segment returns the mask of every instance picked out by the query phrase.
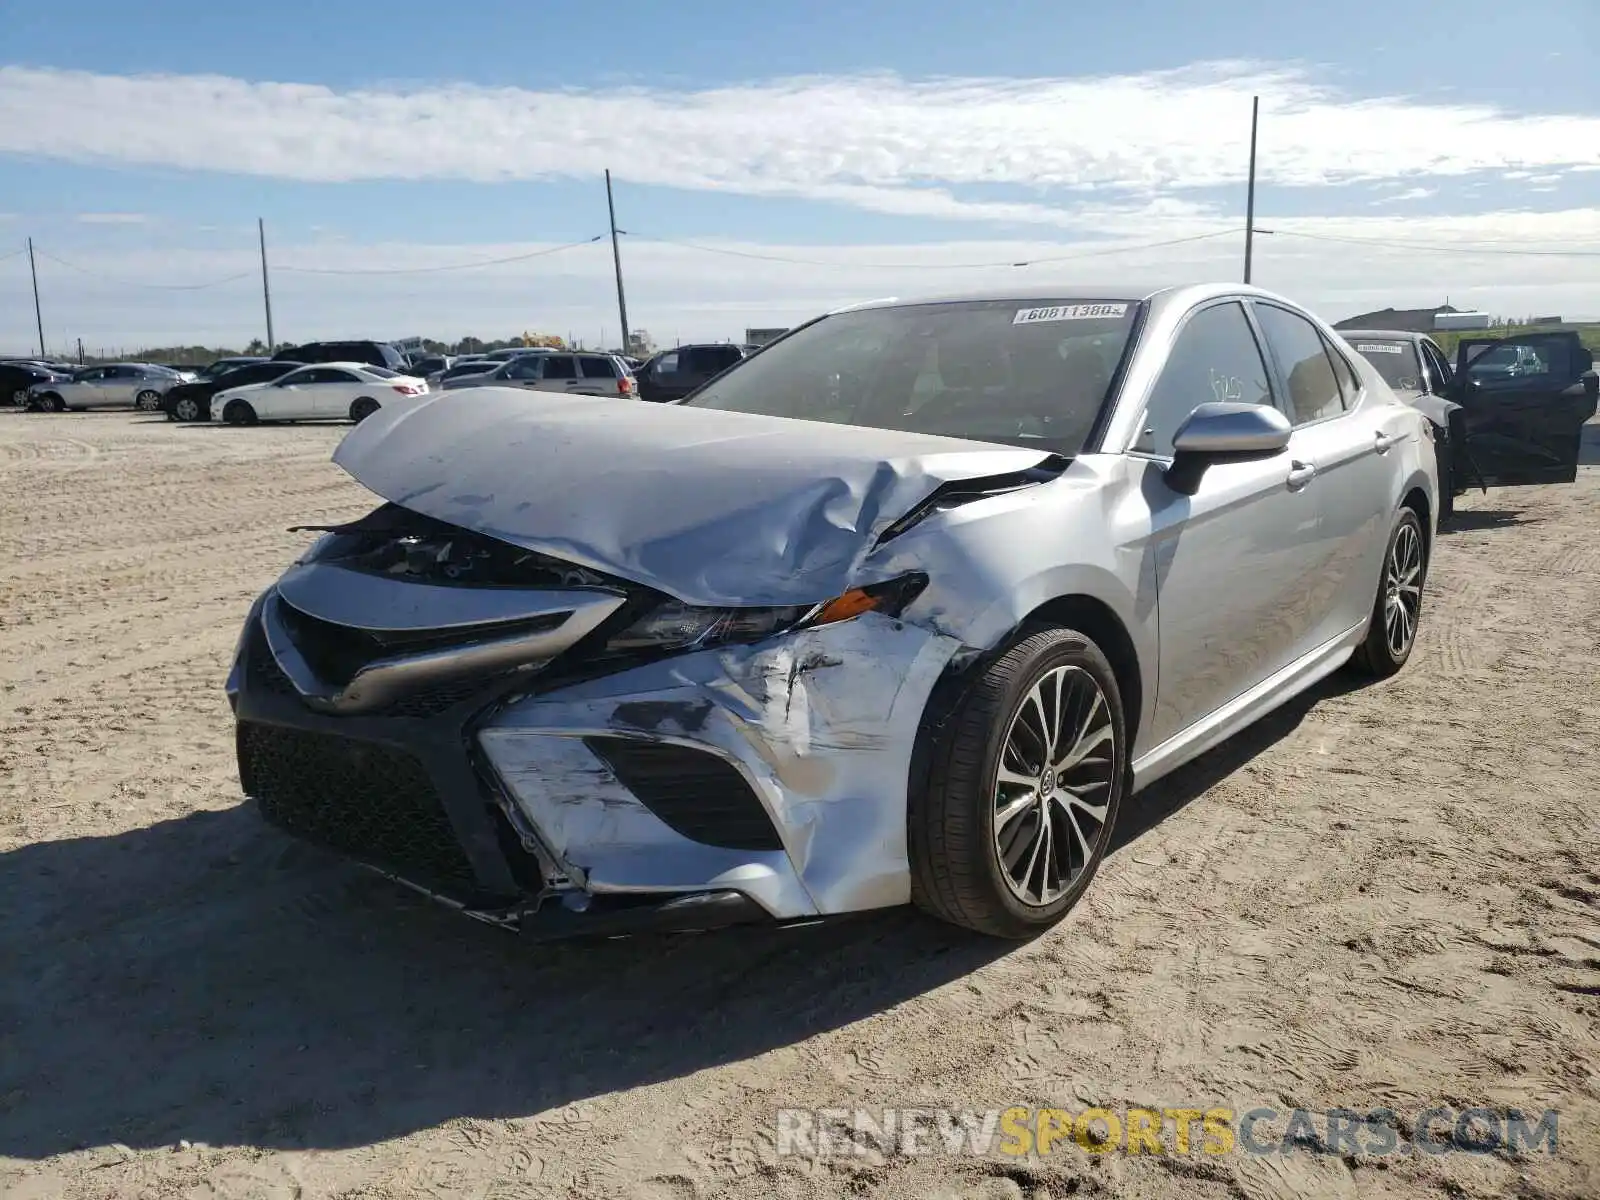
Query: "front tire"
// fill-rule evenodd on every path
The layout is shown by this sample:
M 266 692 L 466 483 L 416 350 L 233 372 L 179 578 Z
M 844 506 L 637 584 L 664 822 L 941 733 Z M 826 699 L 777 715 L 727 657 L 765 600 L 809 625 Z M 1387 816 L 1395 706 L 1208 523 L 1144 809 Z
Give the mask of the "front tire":
M 148 413 L 159 411 L 162 399 L 161 394 L 153 390 L 146 389 L 136 394 L 135 401 L 135 408 L 139 411 Z
M 255 425 L 258 421 L 257 414 L 250 404 L 241 400 L 232 400 L 225 406 L 223 413 L 223 419 L 228 425 L 238 426 Z
M 1422 523 L 1416 512 L 1408 507 L 1399 511 L 1387 544 L 1377 592 L 1366 638 L 1357 649 L 1353 661 L 1363 672 L 1378 678 L 1386 678 L 1395 674 L 1403 667 L 1414 647 L 1427 568 L 1426 545 Z
M 65 411 L 67 406 L 61 396 L 54 394 L 47 394 L 39 398 L 39 411 L 58 413 Z
M 205 411 L 199 401 L 190 397 L 182 397 L 174 402 L 170 414 L 174 420 L 190 422 L 204 419 Z
M 1083 894 L 1105 854 L 1127 782 L 1126 725 L 1115 675 L 1103 652 L 1085 635 L 1066 628 L 1047 628 L 1022 638 L 980 674 L 958 705 L 934 750 L 927 785 L 909 799 L 908 832 L 913 902 L 937 918 L 989 936 L 1029 939 L 1058 922 Z

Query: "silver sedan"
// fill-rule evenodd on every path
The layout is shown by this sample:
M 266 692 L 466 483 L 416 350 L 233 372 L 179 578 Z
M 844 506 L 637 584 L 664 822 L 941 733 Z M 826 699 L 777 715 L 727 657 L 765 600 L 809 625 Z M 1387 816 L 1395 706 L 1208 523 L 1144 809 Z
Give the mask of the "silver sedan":
M 76 371 L 69 380 L 39 383 L 29 389 L 29 408 L 47 411 L 132 407 L 144 412 L 159 412 L 165 392 L 191 378 L 168 368 L 150 364 L 124 363 L 91 367 Z
M 1126 798 L 1351 661 L 1372 676 L 1398 672 L 1414 647 L 1439 502 L 1429 424 L 1324 322 L 1284 298 L 1244 287 L 1200 285 L 1165 290 L 958 297 L 854 306 L 802 325 L 679 404 L 647 405 L 479 388 L 472 406 L 433 396 L 383 408 L 345 438 L 334 460 L 385 502 L 364 519 L 330 529 L 251 609 L 229 680 L 242 785 L 268 819 L 488 920 L 538 935 L 798 920 L 913 902 L 944 920 L 1000 937 L 1029 937 L 1060 919 L 1089 886 Z

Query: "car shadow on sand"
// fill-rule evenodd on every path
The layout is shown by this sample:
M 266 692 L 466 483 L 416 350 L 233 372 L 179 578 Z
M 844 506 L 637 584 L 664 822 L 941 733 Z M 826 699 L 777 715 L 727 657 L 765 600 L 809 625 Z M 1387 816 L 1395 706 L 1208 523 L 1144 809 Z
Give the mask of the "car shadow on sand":
M 803 926 L 536 946 L 438 908 L 386 881 L 286 840 L 243 806 L 194 814 L 121 834 L 29 844 L 0 857 L 0 1156 L 35 1159 L 92 1145 L 162 1146 L 178 1141 L 304 1149 L 366 1145 L 463 1117 L 514 1118 L 735 1062 L 874 1015 L 961 978 L 1016 950 L 1015 945 L 962 934 L 904 909 Z M 1318 700 L 1353 685 L 1340 674 L 1129 802 L 1114 840 L 1116 854 L 1294 728 Z M 1075 937 L 1070 916 L 1053 937 Z

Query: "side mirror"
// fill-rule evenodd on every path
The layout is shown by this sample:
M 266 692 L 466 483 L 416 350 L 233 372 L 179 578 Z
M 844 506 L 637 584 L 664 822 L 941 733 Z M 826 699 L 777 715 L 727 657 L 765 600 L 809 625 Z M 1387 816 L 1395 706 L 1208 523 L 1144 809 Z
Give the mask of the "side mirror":
M 1207 468 L 1215 462 L 1248 460 L 1274 456 L 1287 448 L 1293 430 L 1288 418 L 1278 409 L 1264 405 L 1229 402 L 1207 402 L 1196 407 L 1180 426 L 1174 438 L 1174 459 L 1165 476 L 1168 485 L 1182 494 L 1193 494 Z

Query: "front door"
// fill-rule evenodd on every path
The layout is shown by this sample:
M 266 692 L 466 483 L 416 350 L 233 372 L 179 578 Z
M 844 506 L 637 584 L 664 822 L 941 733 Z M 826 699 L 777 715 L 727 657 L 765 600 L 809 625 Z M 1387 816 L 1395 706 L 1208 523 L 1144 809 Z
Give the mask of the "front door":
M 1591 355 L 1568 333 L 1522 335 L 1498 340 L 1462 339 L 1449 398 L 1461 405 L 1466 451 L 1471 460 L 1460 476 L 1462 482 L 1496 486 L 1573 482 L 1576 478 L 1583 427 L 1596 413 L 1596 388 Z
M 1157 580 L 1159 678 L 1151 728 L 1141 745 L 1152 749 L 1227 704 L 1295 660 L 1309 618 L 1307 581 L 1322 531 L 1318 510 L 1321 487 L 1313 461 L 1292 441 L 1289 450 L 1271 457 L 1210 465 L 1193 496 L 1173 491 L 1163 479 L 1176 431 L 1194 408 L 1208 400 L 1274 404 L 1273 388 L 1262 351 L 1241 302 L 1229 300 L 1205 305 L 1186 319 L 1150 396 L 1130 455 L 1148 458 L 1141 490 L 1149 509 L 1150 545 Z

